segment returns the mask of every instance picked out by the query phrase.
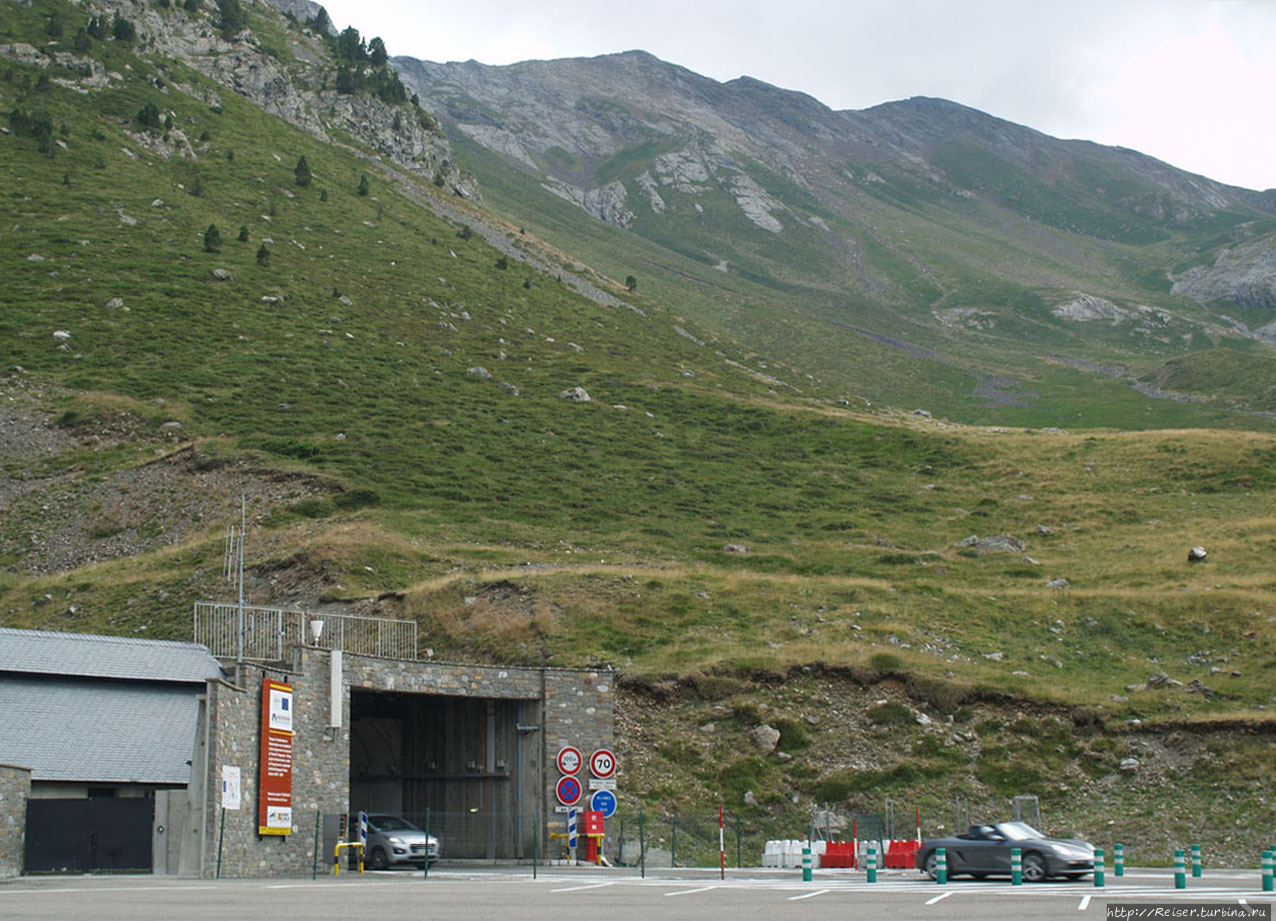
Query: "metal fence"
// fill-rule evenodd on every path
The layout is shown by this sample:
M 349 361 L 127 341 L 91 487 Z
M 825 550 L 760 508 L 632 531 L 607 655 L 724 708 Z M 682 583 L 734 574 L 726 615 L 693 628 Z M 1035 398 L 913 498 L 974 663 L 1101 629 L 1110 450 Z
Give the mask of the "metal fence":
M 647 815 L 640 808 L 630 813 L 619 813 L 604 822 L 604 836 L 595 840 L 596 864 L 586 864 L 591 854 L 583 825 L 578 832 L 575 852 L 570 849 L 567 815 L 561 813 L 403 812 L 397 815 L 438 841 L 439 869 L 485 861 L 524 867 L 528 874 L 551 873 L 588 865 L 593 875 L 641 876 L 673 868 L 736 869 L 762 866 L 766 841 L 775 834 L 738 815 L 724 814 L 721 826 L 718 812 Z M 358 812 L 342 816 L 327 813 L 316 820 L 317 872 L 330 873 L 333 850 L 338 841 L 359 840 Z M 391 844 L 374 833 L 369 837 L 365 858 L 367 866 L 430 872 L 418 853 L 413 858 L 407 836 L 400 835 L 403 854 L 391 854 Z M 357 852 L 352 848 L 343 859 L 343 868 L 357 868 Z
M 404 659 L 417 659 L 417 622 L 382 618 L 332 614 L 319 614 L 255 606 L 205 602 L 196 602 L 194 606 L 194 641 L 207 646 L 214 657 L 270 662 L 281 661 L 288 646 L 305 644 L 357 654 Z M 322 622 L 322 630 L 316 640 L 311 627 L 311 622 Z

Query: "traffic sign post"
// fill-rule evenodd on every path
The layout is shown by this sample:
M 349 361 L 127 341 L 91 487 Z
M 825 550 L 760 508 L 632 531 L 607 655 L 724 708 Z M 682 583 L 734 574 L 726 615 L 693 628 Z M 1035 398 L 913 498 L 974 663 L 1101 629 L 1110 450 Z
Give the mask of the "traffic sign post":
M 577 812 L 576 808 L 570 808 L 568 815 L 568 822 L 567 826 L 568 844 L 570 858 L 574 863 L 576 856 L 576 852 L 578 844 L 578 835 Z
M 568 775 L 560 778 L 556 785 L 555 791 L 559 802 L 568 807 L 575 806 L 580 800 L 582 796 L 582 787 L 579 780 L 573 776 Z
M 616 769 L 616 759 L 614 753 L 608 749 L 598 749 L 590 756 L 590 770 L 594 777 L 602 779 L 613 777 Z
M 578 749 L 572 746 L 565 746 L 558 752 L 556 761 L 559 772 L 566 775 L 574 775 L 579 771 L 583 761 L 581 753 Z
M 604 819 L 610 818 L 615 814 L 617 807 L 617 799 L 615 793 L 609 790 L 597 790 L 590 797 L 591 810 L 600 813 Z

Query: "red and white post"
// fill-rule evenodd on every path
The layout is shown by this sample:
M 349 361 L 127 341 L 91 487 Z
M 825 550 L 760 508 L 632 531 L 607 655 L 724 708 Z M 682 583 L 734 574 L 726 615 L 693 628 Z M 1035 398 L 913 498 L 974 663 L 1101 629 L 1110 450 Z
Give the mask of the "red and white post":
M 725 879 L 725 847 L 724 824 L 724 807 L 720 806 L 719 811 L 719 833 L 720 855 L 720 879 Z

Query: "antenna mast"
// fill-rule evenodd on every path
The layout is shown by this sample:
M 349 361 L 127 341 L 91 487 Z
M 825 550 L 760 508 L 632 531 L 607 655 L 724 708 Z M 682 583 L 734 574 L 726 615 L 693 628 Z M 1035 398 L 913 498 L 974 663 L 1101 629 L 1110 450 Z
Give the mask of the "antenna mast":
M 228 525 L 224 558 L 224 572 L 228 581 L 236 582 L 237 587 L 237 663 L 243 663 L 245 620 L 244 622 L 244 566 L 246 527 L 246 496 L 241 493 L 241 522 L 239 526 Z

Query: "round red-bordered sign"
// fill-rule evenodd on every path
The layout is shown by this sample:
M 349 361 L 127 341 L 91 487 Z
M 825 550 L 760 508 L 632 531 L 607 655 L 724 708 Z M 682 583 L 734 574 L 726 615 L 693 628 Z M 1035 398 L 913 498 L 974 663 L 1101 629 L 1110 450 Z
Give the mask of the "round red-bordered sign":
M 616 759 L 613 752 L 608 749 L 599 749 L 590 756 L 590 770 L 594 777 L 604 779 L 612 777 L 616 770 Z
M 566 775 L 574 775 L 579 771 L 583 763 L 582 753 L 577 748 L 570 746 L 565 746 L 558 752 L 556 761 L 559 772 Z
M 573 776 L 567 775 L 560 778 L 556 785 L 555 791 L 559 802 L 566 806 L 575 806 L 581 799 L 584 790 L 579 780 Z

